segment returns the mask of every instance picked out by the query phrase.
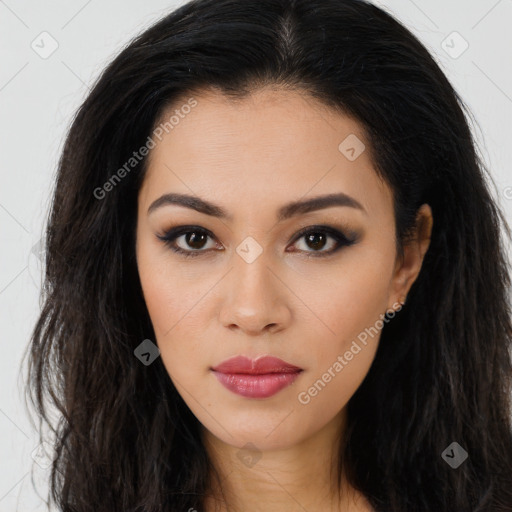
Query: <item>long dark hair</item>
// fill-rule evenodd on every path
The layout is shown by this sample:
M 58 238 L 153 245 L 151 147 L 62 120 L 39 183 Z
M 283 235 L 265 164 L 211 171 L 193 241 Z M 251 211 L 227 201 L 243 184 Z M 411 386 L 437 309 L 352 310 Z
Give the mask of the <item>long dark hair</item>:
M 146 157 L 127 171 L 126 163 L 147 141 L 165 109 L 176 99 L 209 86 L 233 98 L 242 98 L 260 86 L 275 85 L 305 92 L 358 121 L 365 130 L 375 170 L 392 187 L 399 249 L 412 228 L 419 205 L 427 203 L 432 207 L 434 226 L 429 250 L 403 310 L 384 327 L 376 357 L 368 375 L 349 403 L 347 426 L 338 460 L 351 482 L 379 512 L 512 511 L 511 340 L 510 280 L 501 228 L 511 235 L 502 213 L 491 197 L 489 176 L 477 152 L 467 118 L 469 110 L 423 45 L 402 25 L 380 8 L 361 0 L 193 0 L 174 11 L 134 39 L 104 70 L 75 116 L 62 152 L 46 234 L 46 259 L 42 309 L 29 345 L 29 394 L 41 426 L 48 424 L 55 438 L 50 496 L 64 512 L 106 511 L 141 512 L 202 510 L 202 498 L 207 491 L 212 467 L 201 442 L 199 424 L 174 387 L 160 358 L 146 367 L 133 354 L 144 339 L 156 340 L 141 291 L 134 250 L 138 190 L 146 169 Z M 440 454 L 455 441 L 469 454 L 467 460 L 455 470 Z M 52 425 L 48 405 L 58 408 L 59 424 Z M 110 179 L 125 165 L 125 174 L 115 182 Z

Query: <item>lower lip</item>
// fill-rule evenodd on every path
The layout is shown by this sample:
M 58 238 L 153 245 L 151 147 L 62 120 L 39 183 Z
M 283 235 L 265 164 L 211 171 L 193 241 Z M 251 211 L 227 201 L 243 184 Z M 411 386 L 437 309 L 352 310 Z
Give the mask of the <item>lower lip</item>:
M 241 396 L 252 398 L 266 398 L 274 395 L 284 388 L 290 385 L 298 376 L 302 372 L 288 373 L 277 373 L 257 375 L 241 374 L 226 374 L 213 371 L 217 379 L 229 390 Z

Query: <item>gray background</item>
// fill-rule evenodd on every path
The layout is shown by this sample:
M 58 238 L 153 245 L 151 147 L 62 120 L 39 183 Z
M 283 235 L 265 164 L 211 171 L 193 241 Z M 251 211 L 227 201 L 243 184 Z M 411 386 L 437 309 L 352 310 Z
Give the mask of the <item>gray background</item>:
M 184 2 L 164 0 L 146 0 L 72 1 L 0 0 L 0 151 L 0 330 L 2 337 L 0 370 L 0 512 L 46 510 L 44 503 L 32 488 L 30 469 L 34 464 L 34 480 L 40 495 L 46 498 L 47 462 L 38 447 L 37 434 L 29 422 L 22 400 L 23 376 L 20 372 L 20 361 L 39 311 L 40 269 L 38 247 L 49 206 L 57 160 L 62 147 L 63 138 L 75 110 L 87 95 L 90 85 L 104 67 L 126 42 L 166 13 Z M 377 2 L 410 28 L 435 56 L 438 62 L 462 97 L 469 105 L 477 121 L 473 128 L 485 162 L 490 169 L 496 184 L 495 194 L 510 221 L 512 217 L 512 177 L 510 171 L 512 152 L 510 120 L 512 113 L 512 0 L 482 0 L 469 2 L 461 0 L 392 0 Z

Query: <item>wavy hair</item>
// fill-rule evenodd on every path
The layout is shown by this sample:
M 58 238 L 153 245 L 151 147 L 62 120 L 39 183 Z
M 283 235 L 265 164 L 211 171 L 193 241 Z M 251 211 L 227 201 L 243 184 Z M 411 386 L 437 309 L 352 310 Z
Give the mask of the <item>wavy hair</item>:
M 199 423 L 175 389 L 160 358 L 147 367 L 134 356 L 134 349 L 145 339 L 156 339 L 141 291 L 135 256 L 136 199 L 147 166 L 145 157 L 102 198 L 95 194 L 146 142 L 166 108 L 179 97 L 211 87 L 234 99 L 243 98 L 260 87 L 275 86 L 304 92 L 359 122 L 365 131 L 374 168 L 392 189 L 399 251 L 413 227 L 419 205 L 429 203 L 435 220 L 430 245 L 419 275 L 400 314 L 384 327 L 376 357 L 365 379 L 348 404 L 347 426 L 338 457 L 352 485 L 363 493 L 377 512 L 503 512 L 512 510 L 511 341 L 510 275 L 503 238 L 511 232 L 491 193 L 492 179 L 482 162 L 468 122 L 471 113 L 425 47 L 404 26 L 383 10 L 363 0 L 193 0 L 173 11 L 132 40 L 103 71 L 73 118 L 61 155 L 45 235 L 46 254 L 41 309 L 28 349 L 27 392 L 42 427 L 48 425 L 54 438 L 49 497 L 63 512 L 148 512 L 201 510 L 213 468 L 201 441 Z M 468 459 L 454 470 L 440 455 L 454 441 L 469 453 Z M 50 406 L 57 408 L 59 421 L 51 420 Z

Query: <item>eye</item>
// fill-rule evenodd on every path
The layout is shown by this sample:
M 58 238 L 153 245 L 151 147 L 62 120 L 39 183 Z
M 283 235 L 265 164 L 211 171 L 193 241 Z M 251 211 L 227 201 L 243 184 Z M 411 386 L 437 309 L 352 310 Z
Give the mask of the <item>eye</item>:
M 324 257 L 332 254 L 344 247 L 352 245 L 356 243 L 358 236 L 354 233 L 350 233 L 350 235 L 346 235 L 342 232 L 332 227 L 319 225 L 305 228 L 296 235 L 294 242 L 304 239 L 303 248 L 299 251 L 306 253 L 308 257 Z M 329 250 L 323 250 L 327 244 L 331 247 Z M 331 244 L 325 243 L 331 238 Z M 313 251 L 306 250 L 311 247 Z
M 197 226 L 179 226 L 181 227 L 172 228 L 163 235 L 156 235 L 161 240 L 175 252 L 187 257 L 193 257 L 197 256 L 201 253 L 207 252 L 207 250 L 202 250 L 205 246 L 205 242 L 208 238 L 213 236 L 211 232 Z M 182 239 L 181 243 L 182 247 L 177 244 L 178 239 Z M 192 250 L 186 249 L 191 246 Z
M 336 252 L 343 247 L 355 244 L 358 238 L 356 234 L 351 232 L 347 237 L 343 232 L 329 226 L 321 226 L 311 226 L 303 229 L 296 234 L 293 243 L 304 239 L 303 248 L 298 251 L 288 251 L 305 253 L 310 257 L 321 257 L 328 256 Z M 211 232 L 197 226 L 180 226 L 169 230 L 163 235 L 157 235 L 171 250 L 186 257 L 196 257 L 203 253 L 210 252 L 212 247 L 208 248 L 207 245 L 208 238 L 214 238 Z M 330 250 L 324 250 L 326 243 L 331 238 Z M 312 247 L 312 251 L 307 249 Z M 177 242 L 181 239 L 180 243 Z

